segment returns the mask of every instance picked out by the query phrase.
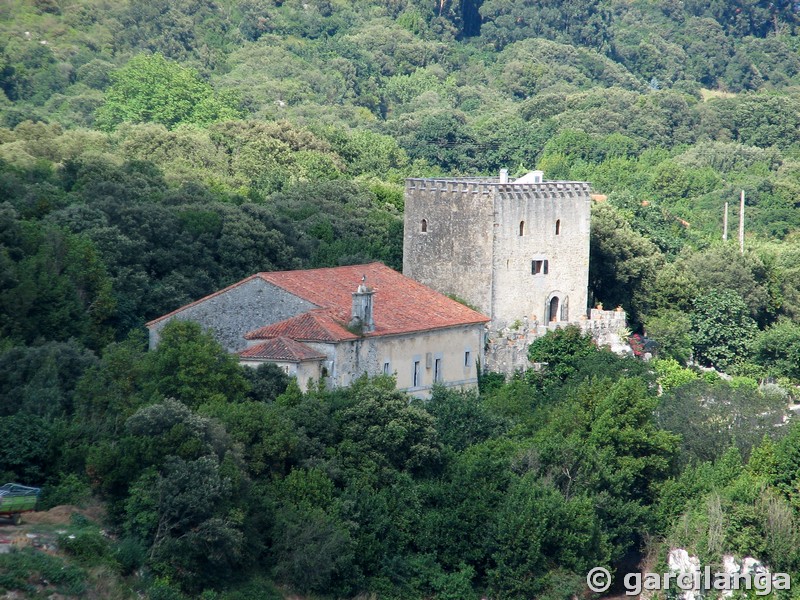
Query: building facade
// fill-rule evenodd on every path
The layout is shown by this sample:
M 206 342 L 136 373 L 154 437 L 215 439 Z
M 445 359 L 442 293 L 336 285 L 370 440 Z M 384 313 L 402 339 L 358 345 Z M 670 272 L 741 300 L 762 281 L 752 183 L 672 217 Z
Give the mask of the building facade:
M 597 333 L 624 328 L 624 314 L 619 311 L 595 311 L 587 316 L 591 198 L 588 182 L 545 181 L 541 171 L 534 171 L 519 179 L 509 179 L 504 171 L 495 178 L 459 178 L 407 179 L 405 189 L 404 274 L 440 292 L 460 298 L 492 318 L 486 333 L 486 365 L 489 369 L 508 372 L 528 367 L 527 348 L 530 342 L 550 328 L 572 323 Z
M 211 332 L 229 351 L 238 353 L 241 364 L 254 367 L 267 362 L 276 364 L 295 377 L 303 391 L 313 381 L 323 380 L 330 387 L 346 387 L 362 375 L 395 375 L 399 389 L 420 397 L 428 396 L 434 384 L 465 389 L 476 387 L 487 317 L 379 263 L 298 271 L 259 273 L 148 323 L 151 349 L 158 344 L 161 330 L 172 319 L 193 320 Z

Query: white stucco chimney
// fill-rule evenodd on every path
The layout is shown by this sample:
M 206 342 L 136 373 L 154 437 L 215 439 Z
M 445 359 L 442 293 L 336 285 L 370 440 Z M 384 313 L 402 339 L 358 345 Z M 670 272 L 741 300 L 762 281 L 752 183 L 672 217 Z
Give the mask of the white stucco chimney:
M 500 169 L 499 178 L 499 183 L 504 184 L 508 183 L 508 169 L 502 168 L 504 169 Z

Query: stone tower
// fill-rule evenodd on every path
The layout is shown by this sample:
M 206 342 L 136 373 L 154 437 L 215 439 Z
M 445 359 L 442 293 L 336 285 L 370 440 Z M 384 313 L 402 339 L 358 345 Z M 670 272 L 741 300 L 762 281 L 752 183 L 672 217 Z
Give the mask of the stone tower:
M 462 299 L 491 318 L 488 337 L 495 340 L 510 331 L 524 331 L 525 342 L 519 349 L 519 355 L 498 357 L 506 363 L 500 370 L 527 367 L 525 353 L 530 336 L 541 335 L 548 328 L 571 322 L 586 321 L 587 308 L 591 198 L 589 184 L 584 182 L 544 181 L 542 171 L 535 171 L 513 181 L 503 170 L 498 178 L 407 179 L 405 189 L 404 274 L 443 293 Z M 491 366 L 492 359 L 487 356 L 487 366 Z

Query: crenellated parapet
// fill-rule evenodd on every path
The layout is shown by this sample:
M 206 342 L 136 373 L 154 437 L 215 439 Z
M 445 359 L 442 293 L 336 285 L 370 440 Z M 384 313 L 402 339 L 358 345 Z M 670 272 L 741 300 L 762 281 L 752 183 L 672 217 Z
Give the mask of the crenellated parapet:
M 462 178 L 410 178 L 406 180 L 406 191 L 412 191 L 458 193 L 464 193 L 492 195 L 497 194 L 501 197 L 509 197 L 558 198 L 587 197 L 590 193 L 590 186 L 588 182 L 568 181 L 545 181 L 538 183 L 527 183 L 501 182 L 499 178 L 480 178 L 466 177 Z

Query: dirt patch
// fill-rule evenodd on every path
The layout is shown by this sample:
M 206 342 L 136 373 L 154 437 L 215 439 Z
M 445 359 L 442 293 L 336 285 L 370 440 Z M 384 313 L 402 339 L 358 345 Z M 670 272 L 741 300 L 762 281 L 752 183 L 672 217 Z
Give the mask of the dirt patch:
M 96 522 L 102 522 L 105 516 L 105 511 L 102 505 L 96 504 L 83 508 L 72 505 L 60 505 L 52 508 L 46 511 L 32 512 L 23 514 L 23 523 L 32 524 L 41 524 L 66 525 L 70 523 L 72 515 L 76 513 Z

